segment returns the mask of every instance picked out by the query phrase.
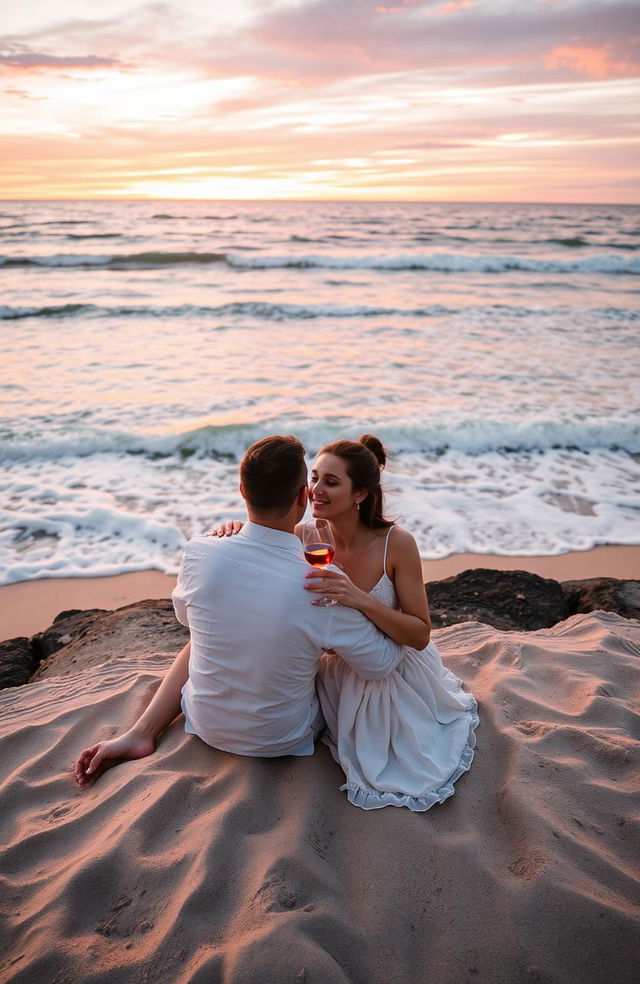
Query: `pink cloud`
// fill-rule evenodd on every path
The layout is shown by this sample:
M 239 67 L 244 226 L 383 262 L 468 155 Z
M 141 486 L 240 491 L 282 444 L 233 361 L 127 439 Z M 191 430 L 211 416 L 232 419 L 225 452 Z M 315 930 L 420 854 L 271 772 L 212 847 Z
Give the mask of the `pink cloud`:
M 638 65 L 632 60 L 628 61 L 613 52 L 610 45 L 591 46 L 587 45 L 568 44 L 558 46 L 550 51 L 545 57 L 545 64 L 550 68 L 565 67 L 579 75 L 584 75 L 594 79 L 601 79 L 627 77 L 635 77 L 638 73 Z
M 597 0 L 587 0 L 578 7 L 571 5 L 486 6 L 481 9 L 470 0 L 459 0 L 378 4 L 340 0 L 315 0 L 292 7 L 269 8 L 238 35 L 197 44 L 191 53 L 202 70 L 213 75 L 246 74 L 283 81 L 308 88 L 358 76 L 417 71 L 451 75 L 446 84 L 455 84 L 456 75 L 466 84 L 514 84 L 574 79 L 577 64 L 564 57 L 547 60 L 547 53 L 574 44 L 577 35 L 583 47 L 609 46 L 609 73 L 627 76 L 635 66 L 640 75 L 640 56 L 637 50 L 638 23 L 635 5 L 627 0 L 603 4 Z
M 446 3 L 436 12 L 442 15 L 446 15 L 460 11 L 471 9 L 474 5 L 472 0 L 451 0 L 451 2 Z

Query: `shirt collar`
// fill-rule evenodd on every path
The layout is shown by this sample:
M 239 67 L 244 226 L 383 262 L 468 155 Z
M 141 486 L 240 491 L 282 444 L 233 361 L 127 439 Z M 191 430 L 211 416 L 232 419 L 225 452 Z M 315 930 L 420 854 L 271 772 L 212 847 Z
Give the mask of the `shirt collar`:
M 246 521 L 238 535 L 261 543 L 286 549 L 292 549 L 299 554 L 303 553 L 302 545 L 297 535 L 263 526 L 250 521 Z

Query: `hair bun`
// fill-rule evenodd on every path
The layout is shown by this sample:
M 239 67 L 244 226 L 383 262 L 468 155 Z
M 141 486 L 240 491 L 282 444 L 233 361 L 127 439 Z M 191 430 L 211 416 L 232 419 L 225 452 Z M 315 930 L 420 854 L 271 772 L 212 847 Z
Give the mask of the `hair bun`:
M 382 444 L 378 438 L 369 434 L 362 434 L 358 442 L 368 448 L 375 456 L 381 468 L 385 466 L 386 462 L 386 453 Z

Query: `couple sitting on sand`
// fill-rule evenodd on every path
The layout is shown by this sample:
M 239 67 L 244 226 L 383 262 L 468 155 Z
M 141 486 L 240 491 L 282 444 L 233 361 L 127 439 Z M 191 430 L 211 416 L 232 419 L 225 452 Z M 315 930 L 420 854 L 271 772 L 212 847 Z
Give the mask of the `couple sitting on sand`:
M 177 618 L 190 629 L 190 641 L 175 660 L 145 711 L 123 736 L 85 748 L 76 762 L 76 779 L 81 786 L 117 762 L 152 755 L 157 738 L 182 710 L 187 731 L 217 749 L 248 756 L 310 755 L 320 734 L 345 773 L 348 801 L 367 810 L 392 805 L 423 812 L 454 793 L 453 782 L 470 767 L 478 721 L 476 701 L 443 665 L 430 635 L 430 620 L 417 547 L 412 536 L 384 517 L 380 474 L 386 458 L 381 443 L 371 436 L 329 444 L 318 454 L 308 483 L 304 446 L 294 436 L 271 436 L 249 447 L 240 465 L 240 490 L 246 502 L 248 521 L 193 538 L 186 547 L 173 597 Z M 307 565 L 297 531 L 310 499 L 314 518 L 330 521 L 339 569 L 314 570 Z M 313 594 L 332 598 L 338 605 L 320 604 Z

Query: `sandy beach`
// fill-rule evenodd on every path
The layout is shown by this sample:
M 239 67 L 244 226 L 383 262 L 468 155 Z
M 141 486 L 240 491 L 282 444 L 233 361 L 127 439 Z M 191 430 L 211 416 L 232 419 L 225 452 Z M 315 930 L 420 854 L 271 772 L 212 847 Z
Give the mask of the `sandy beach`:
M 150 651 L 145 633 L 118 639 L 120 655 L 87 672 L 72 672 L 0 693 L 0 823 L 3 846 L 0 980 L 5 984 L 92 982 L 96 984 L 383 984 L 428 981 L 455 984 L 476 980 L 494 984 L 635 984 L 640 970 L 637 947 L 640 883 L 637 809 L 640 715 L 640 625 L 611 613 L 579 614 L 549 629 L 530 633 L 502 632 L 478 623 L 464 623 L 434 633 L 446 663 L 479 699 L 481 720 L 474 762 L 449 801 L 421 815 L 393 808 L 367 813 L 350 806 L 340 790 L 342 774 L 322 744 L 312 758 L 247 759 L 216 751 L 184 732 L 180 718 L 167 730 L 153 756 L 115 768 L 84 790 L 70 776 L 74 756 L 89 738 L 110 736 L 126 727 L 155 686 L 173 654 Z
M 154 570 L 129 573 L 112 577 L 39 579 L 0 587 L 0 640 L 21 636 L 29 636 L 48 627 L 62 610 L 102 608 L 113 609 L 148 598 L 168 598 L 175 583 L 175 577 Z M 447 578 L 470 568 L 486 568 L 494 570 L 523 570 L 560 581 L 597 577 L 615 577 L 623 579 L 634 579 L 640 577 L 640 546 L 602 546 L 586 552 L 572 552 L 557 556 L 541 557 L 503 557 L 494 555 L 460 554 L 440 560 L 423 560 L 423 574 L 425 581 Z

